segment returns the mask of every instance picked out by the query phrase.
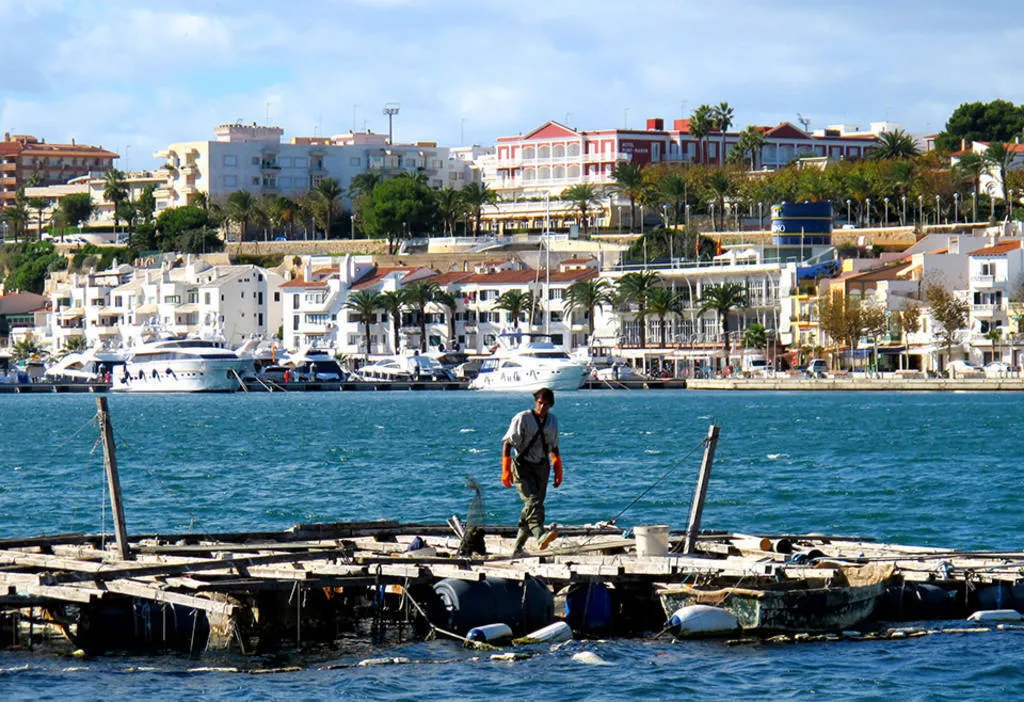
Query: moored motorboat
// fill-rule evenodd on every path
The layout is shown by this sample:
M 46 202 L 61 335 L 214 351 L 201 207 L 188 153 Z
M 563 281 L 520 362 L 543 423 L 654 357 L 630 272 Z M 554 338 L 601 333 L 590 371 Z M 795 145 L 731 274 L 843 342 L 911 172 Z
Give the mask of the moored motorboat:
M 579 361 L 571 359 L 569 355 L 539 334 L 519 333 L 503 335 L 499 347 L 493 356 L 483 361 L 478 374 L 469 385 L 469 389 L 497 391 L 520 391 L 533 392 L 542 387 L 547 387 L 556 391 L 575 390 L 581 387 L 585 379 L 587 367 Z
M 135 392 L 232 392 L 242 387 L 242 375 L 252 370 L 252 359 L 242 357 L 216 340 L 173 337 L 148 342 L 130 350 L 124 366 L 112 376 L 112 389 L 116 391 Z
M 111 378 L 119 373 L 125 362 L 127 354 L 119 350 L 108 350 L 98 346 L 79 352 L 72 352 L 65 355 L 45 371 L 44 377 L 46 381 L 58 383 L 90 383 L 105 382 L 108 374 Z

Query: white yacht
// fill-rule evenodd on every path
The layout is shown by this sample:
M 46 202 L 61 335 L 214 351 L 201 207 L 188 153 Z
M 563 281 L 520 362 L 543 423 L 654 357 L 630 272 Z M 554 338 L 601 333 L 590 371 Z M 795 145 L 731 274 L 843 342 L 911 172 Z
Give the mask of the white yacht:
M 497 391 L 526 391 L 533 392 L 545 386 L 555 391 L 574 390 L 580 388 L 585 379 L 587 368 L 585 364 L 571 358 L 568 353 L 556 347 L 548 340 L 541 340 L 548 335 L 525 333 L 502 334 L 494 357 L 483 360 L 478 376 L 469 384 L 469 389 Z
M 281 362 L 279 366 L 290 368 L 292 377 L 296 381 L 314 382 L 318 381 L 327 382 L 339 382 L 347 380 L 349 375 L 348 371 L 344 369 L 327 349 L 306 346 L 290 354 Z
M 452 380 L 452 376 L 436 357 L 417 353 L 410 355 L 401 355 L 382 359 L 374 363 L 363 366 L 357 372 L 360 378 L 365 380 L 410 381 L 430 380 L 439 381 Z
M 44 375 L 46 381 L 58 383 L 90 383 L 103 382 L 108 372 L 111 378 L 119 373 L 126 360 L 126 353 L 119 350 L 107 350 L 100 346 L 95 346 L 84 351 L 68 353 L 47 369 Z
M 242 357 L 216 340 L 174 337 L 151 341 L 130 349 L 124 365 L 112 376 L 112 390 L 131 392 L 228 392 L 240 389 L 242 383 L 241 377 L 252 369 L 252 359 Z

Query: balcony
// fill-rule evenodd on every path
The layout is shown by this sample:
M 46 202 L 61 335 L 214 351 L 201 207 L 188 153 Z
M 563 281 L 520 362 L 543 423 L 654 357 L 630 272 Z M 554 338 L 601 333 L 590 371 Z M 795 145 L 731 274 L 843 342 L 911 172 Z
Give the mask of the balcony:
M 998 304 L 971 304 L 971 313 L 976 317 L 990 317 L 1002 311 L 1002 306 Z
M 539 157 L 525 158 L 520 156 L 512 158 L 497 159 L 496 168 L 509 168 L 525 166 L 577 165 L 581 163 L 611 163 L 631 160 L 631 155 L 620 152 L 612 153 L 606 152 L 604 153 L 588 153 L 575 156 Z

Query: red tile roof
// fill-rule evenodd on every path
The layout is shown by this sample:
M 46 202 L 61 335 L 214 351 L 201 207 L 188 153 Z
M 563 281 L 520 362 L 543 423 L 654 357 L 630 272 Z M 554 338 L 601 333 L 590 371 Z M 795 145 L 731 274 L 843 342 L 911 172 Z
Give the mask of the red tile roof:
M 427 281 L 436 283 L 441 286 L 444 286 L 462 282 L 466 279 L 476 275 L 472 272 L 460 271 L 450 271 L 423 279 Z
M 421 269 L 410 267 L 375 267 L 351 286 L 352 290 L 364 289 L 380 283 L 386 277 L 394 273 L 402 273 L 401 279 L 406 278 L 410 273 Z
M 290 281 L 284 283 L 279 287 L 284 288 L 319 288 L 326 287 L 326 282 L 322 281 L 305 281 L 303 277 L 298 277 Z
M 1012 239 L 999 242 L 994 245 L 976 250 L 970 253 L 971 256 L 985 256 L 1004 255 L 1010 251 L 1022 248 L 1022 239 Z
M 542 270 L 512 270 L 510 271 L 499 271 L 494 273 L 476 274 L 460 282 L 465 284 L 492 285 L 523 285 L 538 281 L 543 281 L 547 275 Z M 597 277 L 598 273 L 595 269 L 588 268 L 568 271 L 559 271 L 551 270 L 550 275 L 550 283 L 570 283 Z

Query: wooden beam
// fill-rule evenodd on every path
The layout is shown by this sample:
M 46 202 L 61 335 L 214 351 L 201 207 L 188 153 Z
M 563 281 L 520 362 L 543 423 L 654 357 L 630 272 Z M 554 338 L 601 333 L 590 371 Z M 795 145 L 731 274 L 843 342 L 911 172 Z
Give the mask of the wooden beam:
M 104 462 L 111 503 L 111 508 L 116 534 L 117 547 L 122 560 L 131 560 L 132 556 L 127 535 L 121 490 L 116 459 L 116 451 L 106 396 L 97 396 L 98 417 L 104 452 Z
M 209 613 L 229 617 L 235 613 L 237 607 L 229 603 L 216 601 L 183 593 L 174 592 L 163 589 L 157 585 L 128 579 L 120 579 L 104 583 L 104 587 L 107 591 L 134 597 L 200 609 Z
M 708 434 L 705 440 L 705 449 L 698 478 L 694 499 L 691 510 L 684 546 L 684 553 L 690 554 L 694 552 L 695 544 L 699 536 L 703 509 L 719 434 L 719 426 L 712 424 L 709 428 Z

